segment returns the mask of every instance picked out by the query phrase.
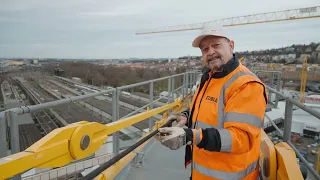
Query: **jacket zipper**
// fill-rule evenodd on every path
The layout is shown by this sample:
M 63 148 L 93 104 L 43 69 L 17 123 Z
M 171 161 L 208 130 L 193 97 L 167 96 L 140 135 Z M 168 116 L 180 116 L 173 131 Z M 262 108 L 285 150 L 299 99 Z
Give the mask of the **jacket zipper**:
M 197 93 L 194 101 L 192 105 L 192 109 L 190 111 L 188 119 L 188 127 L 189 125 L 190 120 L 191 122 L 190 128 L 192 128 L 192 119 L 193 113 L 197 99 L 199 94 L 202 89 L 202 87 L 199 87 L 199 89 Z
M 212 78 L 211 79 L 211 75 L 208 77 L 210 78 L 205 88 L 199 103 L 198 110 L 194 125 L 193 129 L 194 129 L 197 123 L 198 116 L 201 104 L 203 98 L 208 86 L 209 86 L 209 84 Z M 192 116 L 191 119 L 192 121 Z M 195 101 L 194 103 L 196 103 Z
M 202 96 L 199 103 L 197 116 L 196 117 L 195 123 L 193 129 L 195 128 L 197 122 L 197 118 L 199 113 L 201 102 L 208 86 L 209 86 L 209 82 L 210 84 L 212 74 L 209 74 L 209 78 L 210 78 L 205 88 Z M 194 150 L 193 152 L 193 146 L 191 149 L 191 163 L 192 161 L 191 166 L 191 176 L 192 178 L 193 170 L 193 154 Z M 201 92 L 199 91 L 194 102 L 193 109 L 193 111 L 195 106 L 199 93 Z M 191 118 L 191 123 L 192 121 L 192 116 Z M 191 127 L 192 129 L 192 126 Z

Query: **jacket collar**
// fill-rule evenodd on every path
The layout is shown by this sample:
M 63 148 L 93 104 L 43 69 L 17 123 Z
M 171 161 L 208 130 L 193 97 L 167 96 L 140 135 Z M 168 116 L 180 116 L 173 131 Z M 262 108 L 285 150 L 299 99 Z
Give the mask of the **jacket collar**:
M 235 54 L 233 54 L 233 58 L 226 64 L 222 67 L 222 71 L 216 72 L 212 74 L 211 78 L 216 78 L 216 79 L 225 77 L 226 76 L 229 74 L 238 67 L 240 63 L 239 64 L 239 60 L 236 58 Z

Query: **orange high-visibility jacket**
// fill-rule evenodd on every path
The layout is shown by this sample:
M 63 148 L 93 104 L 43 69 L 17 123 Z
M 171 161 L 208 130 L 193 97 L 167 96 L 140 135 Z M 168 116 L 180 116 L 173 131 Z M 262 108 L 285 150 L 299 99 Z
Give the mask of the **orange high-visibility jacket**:
M 236 179 L 257 179 L 259 174 L 258 163 L 260 149 L 261 127 L 263 126 L 264 114 L 267 104 L 267 96 L 265 86 L 253 73 L 241 64 L 234 55 L 234 58 L 225 65 L 222 72 L 210 73 L 204 73 L 202 80 L 194 96 L 189 110 L 184 112 L 188 117 L 187 140 L 191 133 L 193 144 L 186 146 L 186 154 L 185 165 L 192 164 L 192 179 L 200 180 L 225 179 L 231 180 Z M 194 132 L 190 129 L 199 129 Z

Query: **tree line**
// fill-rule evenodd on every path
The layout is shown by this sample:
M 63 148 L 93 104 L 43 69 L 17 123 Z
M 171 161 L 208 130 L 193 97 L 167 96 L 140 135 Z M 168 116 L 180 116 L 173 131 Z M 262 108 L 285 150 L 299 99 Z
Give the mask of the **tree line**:
M 68 78 L 77 77 L 81 79 L 83 83 L 91 84 L 99 87 L 104 86 L 108 86 L 117 87 L 121 86 L 140 82 L 163 77 L 179 73 L 185 72 L 187 68 L 183 67 L 177 68 L 175 72 L 168 71 L 169 69 L 162 71 L 155 68 L 151 69 L 147 68 L 139 68 L 133 69 L 129 67 L 121 67 L 114 65 L 101 65 L 93 64 L 89 62 L 61 62 L 58 67 L 65 71 L 62 76 Z M 157 92 L 166 91 L 168 86 L 168 79 L 154 84 L 154 90 Z M 57 64 L 48 64 L 44 66 L 44 71 L 52 75 L 54 74 L 54 70 L 57 68 Z M 149 93 L 149 85 L 142 86 L 132 89 L 132 91 L 137 91 L 145 93 Z M 175 80 L 175 87 L 180 87 L 182 84 L 182 77 L 177 77 Z

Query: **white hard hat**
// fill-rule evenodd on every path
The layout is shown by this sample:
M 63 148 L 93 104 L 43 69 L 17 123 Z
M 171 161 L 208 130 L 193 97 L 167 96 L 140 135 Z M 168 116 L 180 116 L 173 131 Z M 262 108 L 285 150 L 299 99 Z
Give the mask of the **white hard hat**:
M 216 24 L 206 24 L 199 35 L 195 38 L 192 44 L 193 47 L 199 47 L 201 40 L 207 36 L 213 36 L 224 37 L 228 39 L 229 39 L 225 32 L 222 24 L 218 24 L 214 23 Z

